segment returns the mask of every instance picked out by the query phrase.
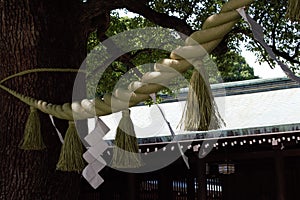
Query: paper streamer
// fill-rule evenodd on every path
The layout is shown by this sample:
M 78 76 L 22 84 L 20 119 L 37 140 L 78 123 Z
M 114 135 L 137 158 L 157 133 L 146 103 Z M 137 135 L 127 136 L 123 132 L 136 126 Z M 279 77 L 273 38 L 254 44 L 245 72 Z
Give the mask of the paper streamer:
M 55 123 L 52 115 L 49 115 L 50 121 L 51 119 L 52 124 L 54 127 L 60 140 L 63 145 L 64 142 L 64 137 L 63 139 L 62 135 L 55 125 Z
M 158 108 L 160 112 L 163 117 L 164 120 L 168 126 L 169 129 L 173 140 L 176 142 L 181 155 L 183 160 L 185 163 L 188 169 L 190 169 L 188 161 L 188 157 L 184 155 L 183 150 L 182 152 L 181 146 L 179 142 L 175 136 L 175 133 L 172 128 L 169 121 L 166 118 L 162 110 L 158 104 L 156 102 L 156 95 L 157 94 L 154 93 L 150 94 L 150 96 L 155 104 Z
M 98 188 L 104 181 L 102 177 L 98 174 L 107 164 L 103 158 L 102 157 L 103 152 L 108 148 L 108 144 L 103 140 L 103 138 L 110 130 L 108 126 L 100 119 L 97 116 L 95 119 L 95 127 L 93 131 L 84 138 L 90 146 L 87 151 L 83 154 L 83 158 L 85 159 L 88 164 L 84 169 L 82 173 L 83 176 L 89 183 L 94 189 Z
M 263 28 L 256 22 L 245 12 L 244 8 L 241 8 L 237 9 L 237 11 L 248 24 L 249 24 L 253 34 L 255 40 L 260 43 L 265 50 L 266 50 L 270 57 L 272 59 L 278 63 L 278 64 L 288 77 L 297 82 L 298 83 L 300 83 L 300 77 L 296 76 L 286 65 L 276 58 L 276 56 L 272 49 L 265 43 L 264 39 Z

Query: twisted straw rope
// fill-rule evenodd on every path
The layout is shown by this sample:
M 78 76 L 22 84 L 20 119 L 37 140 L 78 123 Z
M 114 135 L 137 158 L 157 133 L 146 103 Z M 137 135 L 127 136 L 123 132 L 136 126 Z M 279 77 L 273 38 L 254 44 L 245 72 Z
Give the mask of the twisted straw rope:
M 77 72 L 80 70 L 68 69 L 36 69 L 30 70 L 13 75 L 4 79 L 0 83 L 0 88 L 1 88 L 25 103 L 43 112 L 54 116 L 61 119 L 70 120 L 76 120 L 89 118 L 106 115 L 135 105 L 140 102 L 148 99 L 150 94 L 157 92 L 165 87 L 158 82 L 163 83 L 177 76 L 179 74 L 172 70 L 175 70 L 182 73 L 188 70 L 192 65 L 185 59 L 198 59 L 203 57 L 207 52 L 209 53 L 220 43 L 222 39 L 232 28 L 240 18 L 240 16 L 236 10 L 236 9 L 247 6 L 255 0 L 231 0 L 224 4 L 219 14 L 215 14 L 207 18 L 202 27 L 202 30 L 197 31 L 190 35 L 190 37 L 186 39 L 185 46 L 178 48 L 171 52 L 169 59 L 163 59 L 155 64 L 155 71 L 144 74 L 140 81 L 136 81 L 129 84 L 128 89 L 117 89 L 111 94 L 105 94 L 103 100 L 97 99 L 90 100 L 84 99 L 80 102 L 66 103 L 62 105 L 56 105 L 32 98 L 18 93 L 2 85 L 1 84 L 8 79 L 28 73 L 46 71 Z M 199 49 L 199 43 L 203 47 Z

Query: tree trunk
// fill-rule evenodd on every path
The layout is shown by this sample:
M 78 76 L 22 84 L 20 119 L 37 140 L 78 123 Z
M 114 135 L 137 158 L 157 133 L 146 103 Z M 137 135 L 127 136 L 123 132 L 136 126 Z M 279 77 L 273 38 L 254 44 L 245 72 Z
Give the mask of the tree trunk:
M 45 1 L 35 0 L 0 0 L 0 71 L 0 80 L 10 75 L 26 70 L 34 68 L 79 68 L 86 55 L 86 41 L 87 37 L 86 28 L 79 19 L 80 1 L 66 0 L 62 1 L 58 0 Z M 60 172 L 55 170 L 61 146 L 60 142 L 48 116 L 40 113 L 42 129 L 42 133 L 47 149 L 42 151 L 25 151 L 18 148 L 19 143 L 22 139 L 26 120 L 29 113 L 29 107 L 4 91 L 0 89 L 0 122 L 0 199 L 78 199 L 80 174 L 76 173 Z M 73 85 L 76 74 L 66 73 L 37 73 L 15 78 L 2 84 L 23 94 L 55 103 L 71 102 Z M 56 120 L 62 133 L 66 130 L 67 122 Z

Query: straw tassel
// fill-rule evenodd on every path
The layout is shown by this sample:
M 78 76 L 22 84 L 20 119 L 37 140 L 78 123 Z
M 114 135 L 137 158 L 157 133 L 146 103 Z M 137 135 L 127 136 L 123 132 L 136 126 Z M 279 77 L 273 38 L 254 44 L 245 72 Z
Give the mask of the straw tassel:
M 292 21 L 296 21 L 300 22 L 300 0 L 289 0 L 288 3 L 288 5 L 286 17 L 288 18 Z
M 46 147 L 43 141 L 41 133 L 41 129 L 39 115 L 37 109 L 33 107 L 30 107 L 30 113 L 26 123 L 24 135 L 23 141 L 22 139 L 20 146 L 20 149 L 27 150 L 41 150 L 46 148 Z
M 82 144 L 76 129 L 74 121 L 69 121 L 69 126 L 66 133 L 62 147 L 58 163 L 56 168 L 57 170 L 66 171 L 74 171 L 78 172 L 82 171 L 85 166 L 85 164 L 82 157 L 83 151 L 83 149 Z
M 117 128 L 117 130 L 115 140 L 115 145 L 113 153 L 112 163 L 112 167 L 119 168 L 137 168 L 142 166 L 141 160 L 140 156 L 138 152 L 138 144 L 134 128 L 132 121 L 130 117 L 130 109 L 122 111 L 122 117 Z
M 217 129 L 221 127 L 224 122 L 223 121 L 219 114 L 216 106 L 212 96 L 211 89 L 208 82 L 205 77 L 206 77 L 204 70 L 203 71 L 203 76 L 196 70 L 194 70 L 190 82 L 188 96 L 186 104 L 185 113 L 184 113 L 180 123 L 180 126 L 184 125 L 184 129 L 190 131 L 204 131 L 212 129 Z

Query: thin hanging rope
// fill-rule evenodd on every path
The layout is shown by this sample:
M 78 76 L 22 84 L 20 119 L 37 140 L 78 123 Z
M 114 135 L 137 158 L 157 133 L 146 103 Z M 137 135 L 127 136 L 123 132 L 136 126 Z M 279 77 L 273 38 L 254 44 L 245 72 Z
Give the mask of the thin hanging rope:
M 86 73 L 86 71 L 84 70 L 69 68 L 64 69 L 60 68 L 35 68 L 37 69 L 32 69 L 23 71 L 12 75 L 7 77 L 0 81 L 0 85 L 1 84 L 10 79 L 21 76 L 32 73 L 47 72 L 67 72 L 82 73 Z

